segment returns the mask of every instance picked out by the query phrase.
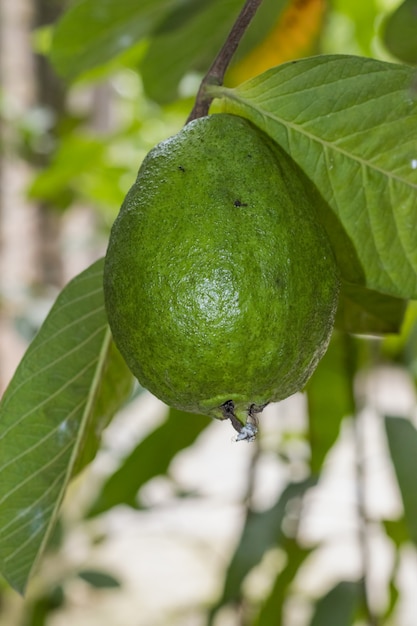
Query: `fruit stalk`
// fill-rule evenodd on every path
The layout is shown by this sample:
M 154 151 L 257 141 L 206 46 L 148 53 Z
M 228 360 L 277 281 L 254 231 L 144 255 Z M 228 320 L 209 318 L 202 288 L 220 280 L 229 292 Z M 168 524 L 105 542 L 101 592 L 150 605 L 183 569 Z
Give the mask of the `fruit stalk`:
M 222 47 L 203 79 L 200 85 L 196 98 L 194 106 L 187 120 L 187 123 L 197 118 L 202 117 L 208 114 L 209 108 L 214 96 L 209 95 L 207 88 L 208 85 L 222 85 L 225 73 L 238 46 L 246 30 L 253 18 L 262 1 L 263 0 L 246 0 L 246 1 Z

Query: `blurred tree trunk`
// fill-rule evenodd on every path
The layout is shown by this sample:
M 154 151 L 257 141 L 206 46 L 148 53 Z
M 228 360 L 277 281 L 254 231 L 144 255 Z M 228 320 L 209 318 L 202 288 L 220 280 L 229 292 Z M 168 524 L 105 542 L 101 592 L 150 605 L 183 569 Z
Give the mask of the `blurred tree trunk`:
M 93 244 L 96 228 L 96 216 L 91 207 L 74 206 L 64 213 L 45 203 L 30 202 L 26 196 L 26 190 L 36 170 L 47 168 L 51 158 L 59 144 L 59 125 L 68 113 L 67 89 L 56 75 L 45 57 L 36 54 L 32 47 L 32 30 L 56 22 L 62 9 L 62 3 L 56 0 L 0 0 L 0 395 L 4 391 L 28 343 L 16 329 L 16 319 L 21 318 L 39 323 L 45 311 L 39 308 L 39 296 L 48 296 L 48 286 L 58 290 L 72 277 L 97 258 L 101 251 Z M 111 91 L 107 85 L 100 85 L 86 94 L 90 103 L 89 113 L 91 129 L 98 133 L 107 131 L 111 118 Z M 21 128 L 25 118 L 35 119 L 38 112 L 41 118 L 50 120 L 48 127 L 43 128 L 46 150 L 23 144 Z
M 51 145 L 52 149 L 51 153 L 36 153 L 34 161 L 36 166 L 40 168 L 47 167 L 56 143 L 58 143 L 57 128 L 65 112 L 66 106 L 66 90 L 61 80 L 57 77 L 47 59 L 40 55 L 34 55 L 37 90 L 37 106 L 47 114 L 51 121 L 51 126 L 47 131 L 53 141 Z M 41 253 L 39 259 L 42 276 L 42 284 L 53 285 L 61 288 L 63 283 L 62 260 L 60 247 L 61 214 L 46 204 L 41 205 L 39 215 L 40 219 L 39 240 Z M 34 27 L 39 28 L 55 23 L 59 17 L 62 9 L 58 0 L 32 0 L 34 5 Z
M 24 191 L 32 173 L 29 166 L 19 153 L 19 133 L 17 128 L 18 120 L 27 113 L 36 101 L 36 87 L 34 59 L 30 43 L 30 34 L 34 17 L 32 0 L 0 0 L 0 123 L 0 295 L 1 299 L 0 320 L 0 390 L 2 390 L 13 372 L 26 345 L 13 326 L 13 319 L 25 300 L 28 286 L 39 282 L 40 276 L 38 241 L 38 227 L 39 211 L 26 200 Z

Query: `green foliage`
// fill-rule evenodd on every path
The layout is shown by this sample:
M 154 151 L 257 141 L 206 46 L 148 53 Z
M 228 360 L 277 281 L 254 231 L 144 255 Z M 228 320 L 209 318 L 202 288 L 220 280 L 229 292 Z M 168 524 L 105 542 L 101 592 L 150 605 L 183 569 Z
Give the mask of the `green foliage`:
M 2 426 L 0 437 L 0 464 L 2 491 L 0 503 L 0 553 L 2 572 L 15 588 L 23 592 L 35 562 L 45 546 L 56 519 L 58 509 L 68 482 L 95 455 L 101 431 L 130 393 L 132 377 L 113 345 L 104 310 L 102 286 L 102 261 L 98 261 L 72 281 L 61 293 L 38 334 L 31 344 L 0 403 L 0 418 Z
M 335 618 L 336 614 L 338 626 L 350 626 L 355 613 L 359 605 L 361 592 L 360 584 L 352 582 L 340 582 L 318 601 L 310 626 L 333 626 L 335 622 Z
M 55 208 L 65 209 L 81 196 L 91 197 L 94 185 L 101 172 L 106 172 L 105 180 L 112 183 L 106 185 L 106 201 L 118 204 L 123 200 L 123 193 L 118 184 L 122 174 L 126 172 L 125 167 L 112 168 L 107 158 L 105 141 L 97 137 L 88 137 L 85 133 L 76 135 L 73 131 L 69 136 L 65 136 L 50 162 L 49 167 L 41 171 L 34 179 L 28 190 L 30 198 L 49 202 Z
M 153 431 L 135 447 L 133 451 L 124 459 L 122 464 L 108 479 L 102 487 L 88 514 L 90 516 L 95 516 L 121 504 L 127 505 L 134 508 L 138 508 L 138 492 L 141 487 L 152 478 L 166 473 L 173 458 L 181 450 L 191 445 L 202 431 L 208 425 L 208 420 L 204 416 L 187 413 L 171 408 L 165 422 Z
M 180 80 L 186 72 L 192 70 L 197 71 L 206 69 L 222 44 L 241 5 L 241 0 L 211 0 L 211 2 L 205 2 L 201 3 L 200 9 L 187 16 L 187 19 L 175 28 L 161 30 L 152 39 L 141 66 L 141 71 L 145 88 L 150 97 L 159 102 L 168 102 L 178 97 L 177 87 Z
M 412 541 L 417 545 L 417 492 L 415 488 L 415 478 L 417 471 L 417 430 L 410 421 L 404 418 L 390 416 L 386 416 L 385 420 L 385 424 L 391 456 L 403 500 L 405 520 L 409 535 Z
M 284 607 L 289 591 L 290 586 L 305 560 L 311 552 L 310 550 L 300 547 L 296 540 L 290 538 L 286 538 L 282 545 L 286 555 L 286 564 L 277 575 L 269 595 L 264 601 L 254 622 L 255 626 L 270 626 L 272 623 L 275 626 L 282 626 L 284 618 Z
M 374 56 L 373 51 L 376 28 L 380 15 L 380 3 L 376 0 L 368 0 L 365 2 L 362 0 L 332 0 L 333 11 L 329 15 L 329 22 L 324 34 L 324 48 L 326 52 L 338 52 L 356 54 L 360 54 L 366 56 Z
M 86 582 L 93 587 L 99 589 L 114 589 L 120 587 L 120 582 L 113 576 L 109 574 L 99 571 L 95 570 L 83 570 L 78 573 L 78 577 Z
M 82 0 L 67 11 L 55 28 L 50 57 L 57 71 L 66 78 L 72 80 L 104 64 L 133 47 L 138 51 L 134 62 L 139 62 L 142 76 L 147 93 L 153 99 L 161 103 L 173 101 L 178 97 L 178 87 L 182 78 L 190 71 L 206 71 L 225 39 L 242 5 L 242 0 L 155 0 L 114 2 L 114 0 Z M 236 58 L 252 49 L 267 33 L 277 17 L 288 4 L 290 0 L 265 0 L 255 17 L 254 27 L 246 34 Z M 147 43 L 145 52 L 140 44 L 143 38 Z
M 51 614 L 52 613 L 63 606 L 65 601 L 65 597 L 63 587 L 60 585 L 55 585 L 37 597 L 29 606 L 23 620 L 22 626 L 45 626 Z
M 401 298 L 417 298 L 417 251 L 413 226 L 417 207 L 417 156 L 413 130 L 417 123 L 417 100 L 413 90 L 414 72 L 411 68 L 359 57 L 325 55 L 288 63 L 272 69 L 234 89 L 213 86 L 210 92 L 223 99 L 225 110 L 248 118 L 281 145 L 306 173 L 325 202 L 321 202 L 321 216 L 328 230 L 343 276 L 349 283 Z M 401 151 L 397 147 L 401 136 Z
M 277 501 L 270 509 L 260 512 L 253 511 L 249 509 L 246 518 L 240 541 L 231 560 L 227 571 L 222 594 L 218 603 L 211 612 L 211 623 L 217 611 L 223 606 L 230 603 L 237 603 L 242 598 L 242 584 L 245 577 L 261 560 L 267 550 L 285 543 L 287 538 L 283 532 L 283 523 L 288 515 L 289 503 L 294 502 L 300 502 L 306 490 L 314 485 L 315 480 L 310 478 L 305 481 L 298 483 L 291 483 L 284 490 Z
M 417 0 L 406 0 L 389 16 L 384 26 L 383 39 L 387 48 L 392 54 L 403 62 L 415 65 L 417 64 L 417 40 L 416 36 L 417 28 Z
M 326 456 L 338 437 L 341 423 L 344 418 L 355 413 L 355 405 L 353 391 L 353 384 L 354 372 L 350 362 L 351 358 L 349 347 L 344 334 L 335 333 L 333 337 L 327 352 L 321 361 L 312 378 L 307 385 L 307 393 L 309 424 L 309 436 L 311 451 L 311 469 L 313 474 L 319 473 Z
M 342 289 L 336 320 L 336 327 L 347 332 L 358 334 L 379 335 L 400 332 L 408 302 L 400 298 L 391 297 L 360 286 L 344 283 Z
M 207 70 L 214 57 L 222 45 L 242 5 L 241 0 L 208 0 L 199 3 L 199 10 L 191 14 L 188 11 L 187 18 L 173 28 L 166 28 L 159 30 L 151 39 L 150 44 L 141 64 L 141 71 L 146 91 L 151 98 L 159 102 L 168 102 L 178 97 L 178 87 L 182 78 L 190 71 L 203 72 Z M 242 41 L 241 54 L 247 53 L 259 40 L 275 20 L 284 7 L 288 4 L 288 0 L 267 0 L 261 7 L 255 19 L 254 27 Z
M 122 2 L 114 2 L 114 0 L 84 0 L 77 3 L 65 13 L 62 19 L 54 30 L 51 54 L 51 60 L 59 72 L 69 78 L 73 78 L 84 72 L 104 63 L 131 47 L 143 37 L 149 35 L 156 27 L 165 11 L 174 5 L 179 3 L 172 0 L 143 0 L 139 3 L 135 0 L 126 0 Z
M 225 579 L 210 614 L 214 621 L 222 608 L 239 607 L 243 622 L 257 626 L 288 625 L 288 600 L 307 600 L 297 596 L 297 577 L 319 545 L 303 545 L 296 527 L 341 432 L 344 418 L 357 414 L 356 378 L 377 363 L 394 364 L 417 382 L 417 337 L 416 304 L 406 302 L 417 297 L 417 253 L 415 225 L 417 221 L 417 102 L 416 75 L 413 67 L 353 55 L 389 54 L 408 64 L 416 65 L 416 1 L 406 0 L 386 19 L 375 0 L 336 0 L 330 4 L 320 41 L 322 55 L 281 65 L 233 89 L 210 86 L 217 99 L 215 107 L 247 117 L 285 149 L 308 179 L 307 185 L 329 234 L 344 280 L 337 317 L 337 332 L 306 390 L 308 425 L 297 441 L 306 448 L 302 477 L 293 474 L 297 461 L 283 453 L 284 444 L 260 440 L 251 472 L 266 453 L 285 461 L 286 482 L 271 507 L 262 511 L 240 501 L 244 524 L 229 562 L 225 564 Z M 120 97 L 125 120 L 104 137 L 84 127 L 85 120 L 62 115 L 57 126 L 57 148 L 49 148 L 50 162 L 35 178 L 28 191 L 31 198 L 64 210 L 78 200 L 111 208 L 113 216 L 142 159 L 153 144 L 178 130 L 189 112 L 189 104 L 178 100 L 185 80 L 208 68 L 242 5 L 240 0 L 82 0 L 70 3 L 59 22 L 51 26 L 52 40 L 49 58 L 61 77 L 92 87 L 105 76 L 130 81 L 130 92 Z M 110 336 L 103 305 L 101 260 L 97 262 L 65 287 L 25 355 L 0 404 L 0 567 L 13 588 L 23 592 L 46 551 L 59 554 L 67 529 L 56 521 L 67 484 L 93 459 L 100 444 L 100 433 L 131 393 L 132 379 Z M 141 510 L 140 489 L 156 476 L 171 476 L 171 465 L 180 451 L 193 446 L 208 424 L 206 418 L 169 409 L 166 420 L 137 443 L 91 499 L 84 524 L 93 524 L 118 504 Z M 398 575 L 403 548 L 417 545 L 417 504 L 415 487 L 417 432 L 411 420 L 387 415 L 383 421 L 391 460 L 405 513 L 380 522 L 396 553 L 389 576 L 387 605 L 380 615 L 381 626 L 395 623 L 395 609 L 401 593 Z M 22 626 L 48 624 L 51 612 L 65 605 L 67 582 L 75 579 L 96 590 L 118 589 L 118 577 L 87 567 L 54 577 L 28 604 Z M 366 612 L 363 581 L 341 581 L 312 604 L 311 626 L 352 625 Z M 290 0 L 264 0 L 233 61 L 240 60 L 267 36 Z M 274 549 L 283 556 L 281 566 L 270 575 L 269 588 L 256 600 L 246 591 L 245 582 Z M 30 120 L 18 120 L 22 130 L 22 152 L 35 151 L 44 130 L 30 126 Z M 400 332 L 384 339 L 377 362 L 371 361 L 367 335 L 379 336 Z M 349 334 L 361 334 L 361 360 L 356 353 L 360 343 Z M 43 50 L 47 51 L 49 30 L 43 32 Z M 373 340 L 373 354 L 382 342 Z

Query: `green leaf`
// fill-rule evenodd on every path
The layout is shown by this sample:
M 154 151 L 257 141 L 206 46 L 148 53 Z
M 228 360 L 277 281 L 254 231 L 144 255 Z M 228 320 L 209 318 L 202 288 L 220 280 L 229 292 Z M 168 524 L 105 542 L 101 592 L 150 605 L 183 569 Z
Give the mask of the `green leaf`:
M 350 285 L 345 283 L 342 287 L 336 319 L 336 327 L 347 332 L 355 334 L 380 335 L 400 332 L 407 306 L 407 301 L 373 291 L 357 285 Z
M 228 568 L 221 598 L 211 612 L 210 619 L 211 624 L 217 611 L 226 604 L 238 601 L 241 596 L 241 586 L 245 578 L 252 568 L 258 564 L 267 550 L 286 541 L 285 536 L 282 531 L 282 523 L 288 509 L 289 502 L 293 500 L 300 500 L 308 488 L 312 487 L 315 483 L 314 479 L 308 479 L 302 482 L 289 484 L 281 494 L 276 504 L 268 510 L 261 512 L 249 510 L 246 519 L 240 540 Z
M 290 155 L 316 187 L 313 199 L 328 232 L 345 281 L 400 298 L 417 298 L 417 247 L 415 243 L 415 226 L 417 219 L 417 148 L 415 138 L 417 122 L 417 103 L 415 86 L 415 71 L 409 67 L 391 64 L 367 58 L 341 55 L 323 55 L 280 65 L 233 89 L 214 86 L 209 87 L 210 94 L 223 99 L 223 110 L 248 118 L 277 142 Z
M 359 583 L 343 581 L 339 583 L 317 602 L 314 614 L 309 626 L 339 626 L 351 626 L 353 623 L 354 615 L 360 604 L 361 598 L 361 587 Z
M 49 621 L 52 613 L 65 605 L 65 593 L 61 584 L 58 584 L 44 590 L 43 593 L 37 595 L 29 601 L 25 603 L 25 608 L 22 620 L 19 624 L 19 626 L 46 626 Z
M 410 370 L 411 375 L 415 376 L 417 381 L 417 301 L 413 300 L 408 302 L 400 334 L 386 336 L 381 344 L 382 356 L 387 359 L 402 363 L 406 368 Z
M 289 585 L 291 584 L 305 559 L 311 554 L 311 550 L 303 549 L 293 539 L 287 539 L 283 546 L 286 552 L 287 560 L 285 567 L 279 573 L 276 578 L 272 589 L 269 595 L 265 600 L 262 606 L 259 614 L 255 622 L 255 626 L 282 626 L 284 618 L 283 609 L 286 598 Z
M 400 60 L 406 63 L 417 65 L 417 0 L 405 0 L 387 19 L 384 25 L 383 32 L 383 41 L 389 51 Z
M 414 316 L 414 321 L 412 326 L 408 328 L 409 332 L 406 336 L 402 358 L 403 363 L 404 363 L 414 380 L 415 384 L 417 384 L 417 302 L 412 302 L 407 310 L 411 313 L 406 321 Z
M 101 433 L 121 406 L 127 401 L 132 392 L 134 379 L 123 358 L 112 340 L 109 344 L 106 357 L 103 363 L 97 388 L 94 406 L 87 417 L 87 421 L 84 428 L 84 436 L 80 439 L 77 457 L 75 461 L 72 474 L 75 475 L 94 459 L 101 441 Z
M 405 520 L 402 516 L 399 520 L 384 520 L 383 523 L 386 533 L 394 543 L 397 549 L 404 543 L 407 543 L 410 539 L 408 528 Z
M 57 206 L 65 206 L 71 202 L 73 194 L 72 187 L 78 187 L 85 174 L 92 171 L 96 168 L 104 165 L 105 143 L 99 140 L 72 133 L 61 141 L 58 149 L 48 167 L 40 172 L 34 179 L 28 189 L 29 197 L 42 200 L 52 202 Z M 66 203 L 61 199 L 64 195 L 64 200 L 68 198 Z
M 73 79 L 85 72 L 105 63 L 117 55 L 136 44 L 145 36 L 149 36 L 159 23 L 167 11 L 180 4 L 180 0 L 102 0 L 81 0 L 69 9 L 55 27 L 50 56 L 53 64 L 58 73 L 69 79 Z
M 165 422 L 149 434 L 145 439 L 140 442 L 123 462 L 120 468 L 112 474 L 104 484 L 97 498 L 88 514 L 91 517 L 102 513 L 121 503 L 137 509 L 137 492 L 147 481 L 156 476 L 165 474 L 174 456 L 181 450 L 191 445 L 202 431 L 210 422 L 207 417 L 184 412 L 171 408 Z
M 186 72 L 195 71 L 205 71 L 222 45 L 242 5 L 241 0 L 213 0 L 209 3 L 205 2 L 201 5 L 200 10 L 192 13 L 187 20 L 168 32 L 161 32 L 152 38 L 148 49 L 141 63 L 141 73 L 145 90 L 149 97 L 160 103 L 170 102 L 178 97 L 177 89 L 179 82 Z
M 161 103 L 169 102 L 178 97 L 178 85 L 185 74 L 192 71 L 199 72 L 207 71 L 215 56 L 221 48 L 242 6 L 242 0 L 201 0 L 192 11 L 184 12 L 184 7 L 180 7 L 161 28 L 157 29 L 150 42 L 149 48 L 141 63 L 141 73 L 147 94 L 153 99 Z M 283 9 L 288 4 L 288 0 L 264 0 L 240 45 L 235 61 L 257 44 L 267 33 Z M 166 28 L 167 23 L 170 28 Z
M 51 534 L 66 487 L 74 471 L 81 469 L 94 453 L 100 431 L 124 400 L 132 378 L 113 347 L 104 307 L 102 285 L 103 260 L 99 260 L 70 282 L 60 294 L 36 337 L 30 345 L 1 401 L 0 408 L 0 561 L 2 573 L 16 590 L 23 593 L 29 577 L 41 555 Z M 112 396 L 106 384 L 112 384 Z
M 392 578 L 389 585 L 389 595 L 388 604 L 384 613 L 383 618 L 385 623 L 388 623 L 388 619 L 392 616 L 398 604 L 400 597 L 400 591 L 397 586 L 397 584 Z
M 202 9 L 210 5 L 213 0 L 182 0 L 182 2 L 176 5 L 173 10 L 167 13 L 166 17 L 162 20 L 154 31 L 154 35 L 159 35 L 168 33 L 176 29 L 184 26 L 187 22 L 189 20 Z
M 309 423 L 309 435 L 311 454 L 311 467 L 313 473 L 318 474 L 326 456 L 338 437 L 341 423 L 344 418 L 354 413 L 355 409 L 352 387 L 353 383 L 353 374 L 350 362 L 349 346 L 344 335 L 339 333 L 334 333 L 328 349 L 309 382 L 306 389 L 307 395 Z
M 352 52 L 361 54 L 364 56 L 374 56 L 374 48 L 375 26 L 381 13 L 381 4 L 376 0 L 338 0 L 334 0 L 332 4 L 332 10 L 329 15 L 330 19 L 327 29 L 326 38 L 328 39 L 326 48 L 334 52 Z M 342 15 L 345 18 L 341 21 Z
M 83 570 L 78 573 L 78 577 L 85 581 L 91 586 L 98 589 L 103 589 L 120 588 L 121 584 L 115 577 L 109 574 L 100 571 L 94 570 Z
M 404 506 L 404 516 L 408 531 L 413 542 L 417 545 L 417 493 L 415 479 L 417 472 L 417 430 L 409 420 L 404 418 L 389 416 L 385 416 L 385 425 L 391 457 L 394 467 Z

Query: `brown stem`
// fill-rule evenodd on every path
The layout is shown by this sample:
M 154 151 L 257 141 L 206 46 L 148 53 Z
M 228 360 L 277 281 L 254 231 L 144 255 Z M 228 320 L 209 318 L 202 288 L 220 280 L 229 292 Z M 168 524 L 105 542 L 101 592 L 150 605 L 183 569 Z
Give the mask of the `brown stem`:
M 194 119 L 207 115 L 213 98 L 206 91 L 207 85 L 222 85 L 225 73 L 238 46 L 241 39 L 260 5 L 263 0 L 246 0 L 245 4 L 237 18 L 224 44 L 201 82 L 196 98 L 194 106 L 187 120 L 187 123 Z

